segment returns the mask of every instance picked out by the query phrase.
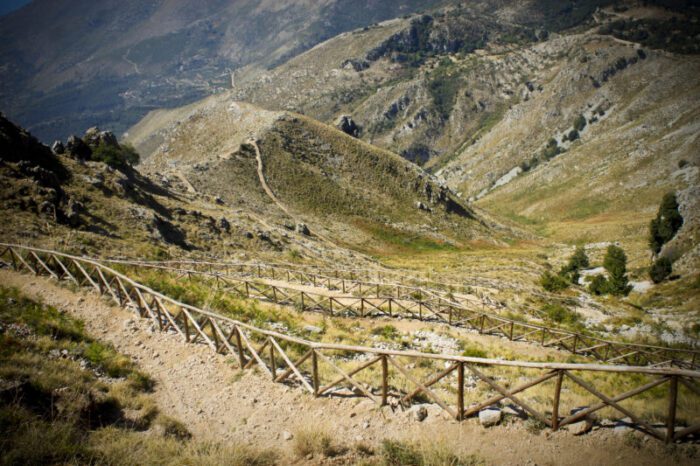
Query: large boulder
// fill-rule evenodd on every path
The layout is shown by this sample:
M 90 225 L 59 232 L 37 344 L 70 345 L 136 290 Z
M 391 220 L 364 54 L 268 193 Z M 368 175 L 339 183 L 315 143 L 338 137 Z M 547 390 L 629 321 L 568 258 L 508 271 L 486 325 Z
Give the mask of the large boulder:
M 361 127 L 355 123 L 351 116 L 347 115 L 341 115 L 336 121 L 335 125 L 339 129 L 345 133 L 356 138 L 360 136 L 361 131 Z

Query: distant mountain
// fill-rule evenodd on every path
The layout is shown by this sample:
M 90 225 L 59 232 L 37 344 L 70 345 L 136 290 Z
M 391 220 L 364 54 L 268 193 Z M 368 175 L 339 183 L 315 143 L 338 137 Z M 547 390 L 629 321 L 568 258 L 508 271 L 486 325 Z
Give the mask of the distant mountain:
M 18 9 L 27 4 L 32 0 L 6 0 L 0 3 L 0 17 Z
M 337 0 L 308 1 L 304 0 L 99 0 L 35 0 L 24 8 L 0 20 L 0 106 L 6 114 L 25 125 L 41 139 L 47 141 L 96 124 L 122 131 L 143 116 L 148 109 L 180 105 L 229 87 L 231 70 L 252 63 L 268 66 L 278 64 L 324 40 L 342 32 L 434 6 L 439 0 L 364 0 L 350 4 Z

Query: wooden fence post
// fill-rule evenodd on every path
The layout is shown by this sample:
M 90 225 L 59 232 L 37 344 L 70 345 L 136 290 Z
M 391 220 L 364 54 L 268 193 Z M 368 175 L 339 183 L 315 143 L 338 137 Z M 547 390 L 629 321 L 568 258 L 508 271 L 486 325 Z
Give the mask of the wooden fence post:
M 458 366 L 458 377 L 457 410 L 458 410 L 457 417 L 457 421 L 462 421 L 464 413 L 464 362 L 460 362 Z
M 267 337 L 270 341 L 269 349 L 271 365 L 271 370 L 272 380 L 274 381 L 276 377 L 276 362 L 275 357 L 274 346 L 272 343 L 272 337 Z
M 315 348 L 312 352 L 312 377 L 314 393 L 314 396 L 318 396 L 319 391 L 320 387 L 319 383 L 318 364 L 318 359 Z
M 382 375 L 382 392 L 381 405 L 384 406 L 387 404 L 388 392 L 388 365 L 387 356 L 383 355 L 381 359 Z
M 244 370 L 246 364 L 245 357 L 243 351 L 243 347 L 239 329 L 237 326 L 233 328 L 235 328 L 236 340 L 237 347 L 240 367 L 241 370 Z
M 556 381 L 552 412 L 552 418 L 551 422 L 553 431 L 558 430 L 559 426 L 559 407 L 561 390 L 564 372 L 560 370 L 557 373 L 557 377 Z
M 667 422 L 667 430 L 665 440 L 666 443 L 670 443 L 674 441 L 675 433 L 676 411 L 677 403 L 678 383 L 678 379 L 675 375 L 670 377 L 669 394 L 669 400 Z

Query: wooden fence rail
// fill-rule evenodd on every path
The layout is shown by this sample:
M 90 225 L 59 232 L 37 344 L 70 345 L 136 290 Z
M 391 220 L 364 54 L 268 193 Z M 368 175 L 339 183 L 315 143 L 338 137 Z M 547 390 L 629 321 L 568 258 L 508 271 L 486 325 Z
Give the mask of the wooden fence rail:
M 509 319 L 473 306 L 469 307 L 432 294 L 427 290 L 399 285 L 374 283 L 364 288 L 368 295 L 329 296 L 311 291 L 302 291 L 290 286 L 263 283 L 233 275 L 237 270 L 248 270 L 251 264 L 239 265 L 240 269 L 229 269 L 226 274 L 217 272 L 201 271 L 202 268 L 180 269 L 154 264 L 118 261 L 126 265 L 154 268 L 173 272 L 189 278 L 196 275 L 215 279 L 215 285 L 221 289 L 246 298 L 253 298 L 283 305 L 292 305 L 304 310 L 320 311 L 333 316 L 338 315 L 362 317 L 373 317 L 380 316 L 409 318 L 443 323 L 451 326 L 469 328 L 480 333 L 507 338 L 512 341 L 525 341 L 547 347 L 555 347 L 561 350 L 607 363 L 634 365 L 669 366 L 697 369 L 700 364 L 700 351 L 613 341 L 577 332 Z M 332 279 L 322 285 L 333 287 Z M 251 266 L 259 271 L 261 266 Z M 357 282 L 360 288 L 364 282 Z
M 546 363 L 500 360 L 314 342 L 258 327 L 177 301 L 139 283 L 98 261 L 42 249 L 0 243 L 0 259 L 15 270 L 48 276 L 59 281 L 68 281 L 79 287 L 87 287 L 154 323 L 161 331 L 176 334 L 186 342 L 208 345 L 213 351 L 234 357 L 241 370 L 256 366 L 274 381 L 298 386 L 315 396 L 334 396 L 341 387 L 351 387 L 357 395 L 366 397 L 379 405 L 397 405 L 409 403 L 419 395 L 435 403 L 452 418 L 461 420 L 497 403 L 506 400 L 553 430 L 578 421 L 602 409 L 612 410 L 628 417 L 635 428 L 655 438 L 668 442 L 694 438 L 700 430 L 697 413 L 688 411 L 698 406 L 700 372 L 681 368 L 587 364 Z M 663 384 L 667 389 L 661 394 L 667 401 L 661 421 L 640 415 L 621 403 L 634 397 L 658 397 Z M 606 375 L 623 379 L 632 388 L 616 395 L 606 395 L 598 385 L 602 385 Z M 467 403 L 467 377 L 487 387 L 485 398 Z M 579 401 L 571 397 L 576 393 L 584 393 L 600 401 L 563 415 L 563 407 Z M 411 371 L 414 367 L 431 367 L 434 362 L 444 364 L 444 369 L 424 380 Z M 528 400 L 523 393 L 536 387 L 549 390 L 547 382 L 556 380 L 550 399 L 543 401 L 541 394 Z M 510 380 L 497 371 L 508 369 L 518 371 Z M 523 383 L 522 372 L 533 372 L 537 375 Z M 351 361 L 361 361 L 355 368 L 347 368 Z M 690 402 L 679 402 L 684 397 L 691 397 Z M 453 397 L 451 402 L 445 401 L 445 396 Z M 357 377 L 362 373 L 369 381 Z

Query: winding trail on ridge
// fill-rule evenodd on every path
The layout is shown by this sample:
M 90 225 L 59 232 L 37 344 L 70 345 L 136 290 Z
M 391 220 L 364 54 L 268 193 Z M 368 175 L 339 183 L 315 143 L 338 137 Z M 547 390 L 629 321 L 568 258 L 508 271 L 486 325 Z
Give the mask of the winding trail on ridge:
M 251 138 L 247 140 L 254 148 L 256 154 L 257 172 L 261 185 L 268 196 L 280 209 L 297 223 L 302 223 L 297 220 L 296 216 L 292 214 L 288 208 L 279 200 L 270 187 L 267 182 L 264 173 L 264 168 L 260 149 L 255 139 Z M 314 231 L 312 235 L 331 246 L 340 249 L 346 249 L 318 232 Z

